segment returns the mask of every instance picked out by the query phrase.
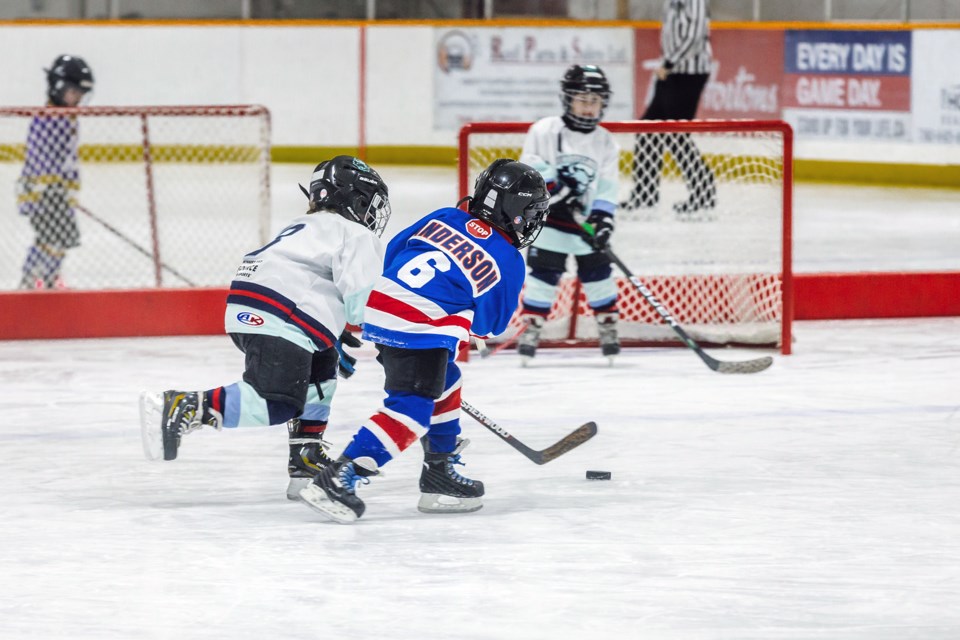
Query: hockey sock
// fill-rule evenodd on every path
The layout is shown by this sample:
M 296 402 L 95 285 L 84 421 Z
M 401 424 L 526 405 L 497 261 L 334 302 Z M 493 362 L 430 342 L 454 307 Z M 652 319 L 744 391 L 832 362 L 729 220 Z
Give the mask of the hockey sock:
M 383 408 L 366 421 L 343 452 L 348 458 L 355 459 L 362 456 L 369 456 L 382 466 L 408 447 L 426 432 L 433 410 L 434 402 L 431 398 L 408 392 L 388 391 Z
M 300 421 L 302 437 L 314 439 L 321 439 L 328 425 L 327 420 L 312 420 L 301 418 Z
M 455 449 L 458 436 L 461 430 L 459 421 L 462 384 L 462 376 L 458 365 L 454 362 L 448 364 L 446 375 L 444 392 L 434 403 L 433 412 L 430 422 L 430 427 L 427 433 L 431 452 L 449 452 Z
M 201 419 L 204 424 L 212 425 L 220 428 L 223 424 L 223 411 L 226 392 L 223 386 L 202 392 L 202 415 Z

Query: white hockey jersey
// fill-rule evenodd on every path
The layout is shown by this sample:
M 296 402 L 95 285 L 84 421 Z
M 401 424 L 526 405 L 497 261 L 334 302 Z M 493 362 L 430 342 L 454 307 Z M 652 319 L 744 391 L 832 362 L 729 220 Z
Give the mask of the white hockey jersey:
M 559 192 L 562 186 L 557 178 L 562 175 L 576 176 L 580 183 L 585 212 L 599 210 L 613 215 L 617 206 L 619 146 L 609 132 L 600 125 L 588 134 L 568 129 L 560 116 L 550 116 L 535 122 L 528 131 L 523 147 L 520 161 L 533 167 L 541 173 L 551 194 Z M 579 222 L 554 215 L 552 211 L 544 225 L 577 234 L 581 232 Z
M 323 211 L 297 217 L 269 243 L 245 256 L 230 286 L 224 327 L 228 333 L 258 333 L 279 336 L 313 351 L 329 348 L 338 340 L 347 323 L 358 325 L 363 323 L 363 310 L 372 287 L 381 274 L 383 265 L 383 246 L 380 238 L 366 227 L 332 212 Z

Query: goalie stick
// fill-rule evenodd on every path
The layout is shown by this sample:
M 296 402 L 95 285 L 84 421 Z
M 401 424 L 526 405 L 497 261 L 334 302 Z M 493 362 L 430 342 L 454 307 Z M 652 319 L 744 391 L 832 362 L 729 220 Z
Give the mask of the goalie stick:
M 154 255 L 132 239 L 85 207 L 80 205 L 76 205 L 77 209 L 95 221 L 145 256 L 154 261 Z M 197 286 L 196 284 L 180 273 L 165 263 L 160 260 L 159 265 L 191 287 Z
M 724 373 L 748 374 L 763 371 L 772 365 L 773 359 L 768 356 L 746 361 L 732 362 L 717 360 L 702 350 L 699 344 L 691 338 L 673 317 L 662 302 L 636 277 L 622 260 L 608 246 L 602 250 L 619 268 L 628 278 L 641 295 L 680 338 L 685 345 L 694 351 L 711 370 Z M 593 226 L 583 222 L 583 230 L 591 236 L 594 234 Z
M 461 409 L 512 447 L 536 464 L 541 465 L 551 461 L 582 444 L 597 434 L 598 430 L 596 423 L 592 421 L 582 425 L 554 444 L 542 450 L 534 450 L 529 447 L 509 433 L 467 402 L 461 400 Z

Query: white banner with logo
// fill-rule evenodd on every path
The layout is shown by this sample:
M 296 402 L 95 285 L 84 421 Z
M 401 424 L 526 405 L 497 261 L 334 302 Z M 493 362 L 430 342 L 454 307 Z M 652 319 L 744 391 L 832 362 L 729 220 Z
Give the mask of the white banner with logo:
M 559 97 L 561 77 L 572 64 L 594 64 L 600 66 L 610 81 L 613 96 L 604 116 L 605 120 L 625 120 L 633 117 L 633 31 L 627 28 L 566 29 L 562 28 L 506 27 L 502 28 L 439 28 L 434 30 L 435 53 L 434 90 L 434 129 L 458 130 L 464 123 L 480 121 L 533 121 L 543 117 L 563 113 Z
M 914 45 L 914 56 L 912 92 L 912 102 L 915 142 L 960 145 L 960 73 L 957 66 L 960 55 L 960 32 L 953 30 L 918 30 L 913 33 Z

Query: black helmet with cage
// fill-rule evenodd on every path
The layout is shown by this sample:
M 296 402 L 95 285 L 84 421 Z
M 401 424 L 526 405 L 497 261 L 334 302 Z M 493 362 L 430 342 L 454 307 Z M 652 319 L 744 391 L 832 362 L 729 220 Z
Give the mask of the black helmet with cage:
M 301 188 L 310 201 L 310 211 L 325 209 L 333 211 L 348 219 L 362 224 L 380 236 L 386 225 L 391 213 L 387 186 L 378 173 L 365 163 L 357 158 L 347 155 L 342 155 L 320 163 L 315 169 L 310 184 L 309 190 Z
M 500 158 L 496 160 L 476 178 L 474 194 L 470 201 L 469 213 L 503 231 L 518 249 L 531 245 L 538 235 L 548 211 L 549 194 L 541 174 L 530 166 L 511 159 Z
M 595 65 L 587 65 L 575 64 L 568 68 L 561 82 L 561 92 L 560 96 L 564 111 L 563 119 L 570 128 L 578 131 L 587 132 L 594 130 L 602 118 L 612 93 L 607 79 L 601 68 Z M 597 117 L 593 118 L 578 116 L 573 113 L 572 106 L 574 98 L 585 94 L 596 94 L 602 99 L 602 105 Z
M 54 106 L 70 106 L 65 101 L 65 94 L 68 89 L 74 89 L 84 96 L 94 89 L 94 78 L 90 67 L 81 57 L 70 55 L 60 55 L 54 61 L 50 68 L 45 70 L 47 74 L 48 98 Z

